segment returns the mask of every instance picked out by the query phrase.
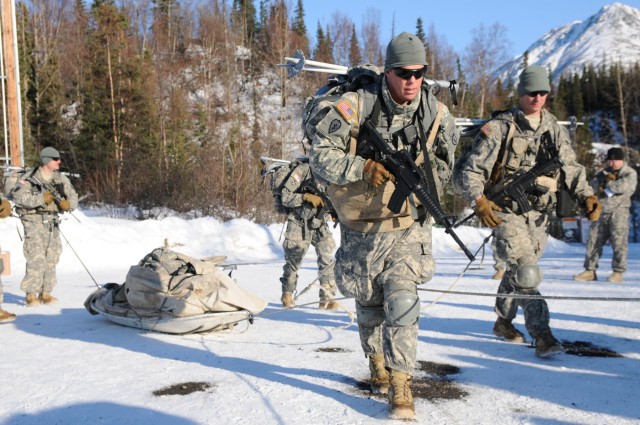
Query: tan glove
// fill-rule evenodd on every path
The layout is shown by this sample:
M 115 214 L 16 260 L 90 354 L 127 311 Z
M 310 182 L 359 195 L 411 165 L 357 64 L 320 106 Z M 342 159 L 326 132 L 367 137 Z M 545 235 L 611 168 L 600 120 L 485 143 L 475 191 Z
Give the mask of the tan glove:
M 483 196 L 476 201 L 476 205 L 475 210 L 477 215 L 485 226 L 492 227 L 496 227 L 502 224 L 502 220 L 495 214 L 495 211 L 502 211 L 502 208 L 496 204 L 492 201 Z
M 10 203 L 7 199 L 2 199 L 2 201 L 0 201 L 0 218 L 5 218 L 11 215 L 12 211 L 12 207 Z
M 66 212 L 70 210 L 70 203 L 68 200 L 64 199 L 59 202 L 58 207 L 61 211 Z
M 584 206 L 587 218 L 591 221 L 597 221 L 601 215 L 602 209 L 602 204 L 600 203 L 595 195 L 587 197 L 584 201 Z
M 607 173 L 606 176 L 607 181 L 615 181 L 617 178 L 617 174 L 610 172 L 611 173 Z
M 395 183 L 395 177 L 380 163 L 374 161 L 369 158 L 365 163 L 363 171 L 363 180 L 375 187 L 379 187 L 387 181 L 390 180 Z
M 43 193 L 44 202 L 48 205 L 54 202 L 54 197 L 49 191 Z
M 321 197 L 313 194 L 311 193 L 305 193 L 303 196 L 303 201 L 311 204 L 314 208 L 323 207 L 324 207 L 324 203 Z

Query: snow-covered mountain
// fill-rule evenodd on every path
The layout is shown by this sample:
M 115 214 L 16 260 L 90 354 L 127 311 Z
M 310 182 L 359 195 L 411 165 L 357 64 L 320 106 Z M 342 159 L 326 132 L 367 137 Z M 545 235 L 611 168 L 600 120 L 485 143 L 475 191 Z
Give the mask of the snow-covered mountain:
M 532 65 L 541 65 L 551 70 L 553 80 L 557 82 L 561 75 L 576 72 L 580 73 L 585 64 L 592 64 L 597 67 L 603 64 L 622 63 L 624 66 L 634 64 L 640 60 L 640 10 L 621 3 L 615 3 L 603 7 L 598 13 L 583 21 L 577 21 L 549 31 L 527 49 L 528 55 L 527 64 Z M 512 81 L 517 81 L 523 62 L 524 52 L 499 68 L 494 74 L 503 81 L 507 81 L 511 76 Z

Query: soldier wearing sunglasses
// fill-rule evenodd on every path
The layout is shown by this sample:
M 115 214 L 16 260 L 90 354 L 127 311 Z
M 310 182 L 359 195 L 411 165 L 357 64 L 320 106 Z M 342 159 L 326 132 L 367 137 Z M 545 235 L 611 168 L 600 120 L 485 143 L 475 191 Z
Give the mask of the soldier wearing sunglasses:
M 569 194 L 584 207 L 587 217 L 593 221 L 598 219 L 601 207 L 586 179 L 585 168 L 577 162 L 568 133 L 544 107 L 550 90 L 549 78 L 546 69 L 540 66 L 529 66 L 522 71 L 518 86 L 519 106 L 498 114 L 484 125 L 476 137 L 462 172 L 462 192 L 467 201 L 475 205 L 477 215 L 485 225 L 493 228 L 498 255 L 506 262 L 506 270 L 500 284 L 494 310 L 498 316 L 493 328 L 493 333 L 509 342 L 525 343 L 525 335 L 512 325 L 519 306 L 523 310 L 526 330 L 535 340 L 537 357 L 546 357 L 563 352 L 563 347 L 550 330 L 550 315 L 546 301 L 542 299 L 510 298 L 499 297 L 503 294 L 541 295 L 538 288 L 544 278 L 538 264 L 548 237 L 548 223 L 550 212 L 557 204 L 557 193 L 564 187 Z M 520 207 L 514 203 L 499 206 L 484 196 L 495 187 L 506 182 L 517 173 L 530 170 L 537 162 L 546 160 L 556 154 L 564 165 L 550 175 L 538 177 L 536 189 L 526 194 L 532 211 L 520 211 Z
M 46 147 L 40 151 L 40 167 L 26 170 L 11 192 L 11 198 L 14 202 L 24 228 L 24 244 L 23 249 L 26 260 L 26 271 L 20 287 L 26 293 L 25 304 L 29 307 L 58 302 L 51 293 L 57 282 L 55 269 L 62 251 L 59 228 L 59 214 L 76 209 L 78 202 L 78 196 L 69 179 L 59 172 L 61 160 L 59 151 L 52 147 Z
M 418 37 L 409 33 L 403 33 L 391 40 L 387 48 L 384 71 L 376 82 L 357 91 L 345 93 L 317 124 L 317 132 L 310 151 L 310 161 L 313 173 L 321 180 L 329 183 L 328 194 L 338 214 L 341 228 L 341 245 L 336 254 L 335 274 L 337 286 L 345 296 L 355 296 L 358 327 L 362 348 L 369 361 L 372 393 L 388 393 L 390 416 L 399 419 L 415 419 L 415 409 L 410 385 L 416 362 L 420 305 L 416 286 L 431 280 L 435 267 L 432 255 L 432 234 L 431 219 L 422 205 L 412 196 L 407 199 L 400 213 L 393 213 L 386 206 L 394 187 L 394 178 L 379 161 L 378 155 L 359 130 L 365 119 L 370 120 L 385 140 L 396 149 L 406 149 L 425 173 L 432 173 L 437 192 L 449 180 L 458 135 L 454 120 L 445 106 L 422 84 L 427 67 L 425 47 Z M 424 162 L 426 149 L 431 160 Z

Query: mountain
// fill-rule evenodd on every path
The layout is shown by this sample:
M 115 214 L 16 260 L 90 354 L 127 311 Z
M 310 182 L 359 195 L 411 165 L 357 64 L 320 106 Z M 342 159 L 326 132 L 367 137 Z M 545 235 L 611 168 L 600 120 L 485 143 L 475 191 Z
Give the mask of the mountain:
M 541 65 L 551 70 L 552 78 L 554 82 L 558 81 L 561 75 L 577 72 L 582 73 L 583 65 L 590 64 L 597 66 L 619 62 L 626 66 L 634 64 L 640 60 L 640 10 L 621 3 L 614 3 L 604 7 L 597 13 L 584 21 L 577 21 L 549 31 L 527 49 L 528 55 L 528 65 Z M 500 78 L 503 82 L 508 80 L 517 81 L 523 62 L 524 53 L 497 69 L 495 75 Z

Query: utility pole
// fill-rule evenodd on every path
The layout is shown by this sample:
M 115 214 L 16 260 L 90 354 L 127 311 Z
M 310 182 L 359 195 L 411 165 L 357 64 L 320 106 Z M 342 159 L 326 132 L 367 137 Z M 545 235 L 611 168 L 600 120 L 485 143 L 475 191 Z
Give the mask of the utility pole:
M 4 65 L 2 69 L 2 95 L 6 114 L 4 118 L 5 138 L 5 144 L 7 155 L 6 159 L 11 161 L 11 166 L 24 167 L 24 161 L 20 85 L 15 13 L 15 0 L 0 0 L 2 47 L 0 64 Z M 9 142 L 7 146 L 6 135 L 7 128 Z

